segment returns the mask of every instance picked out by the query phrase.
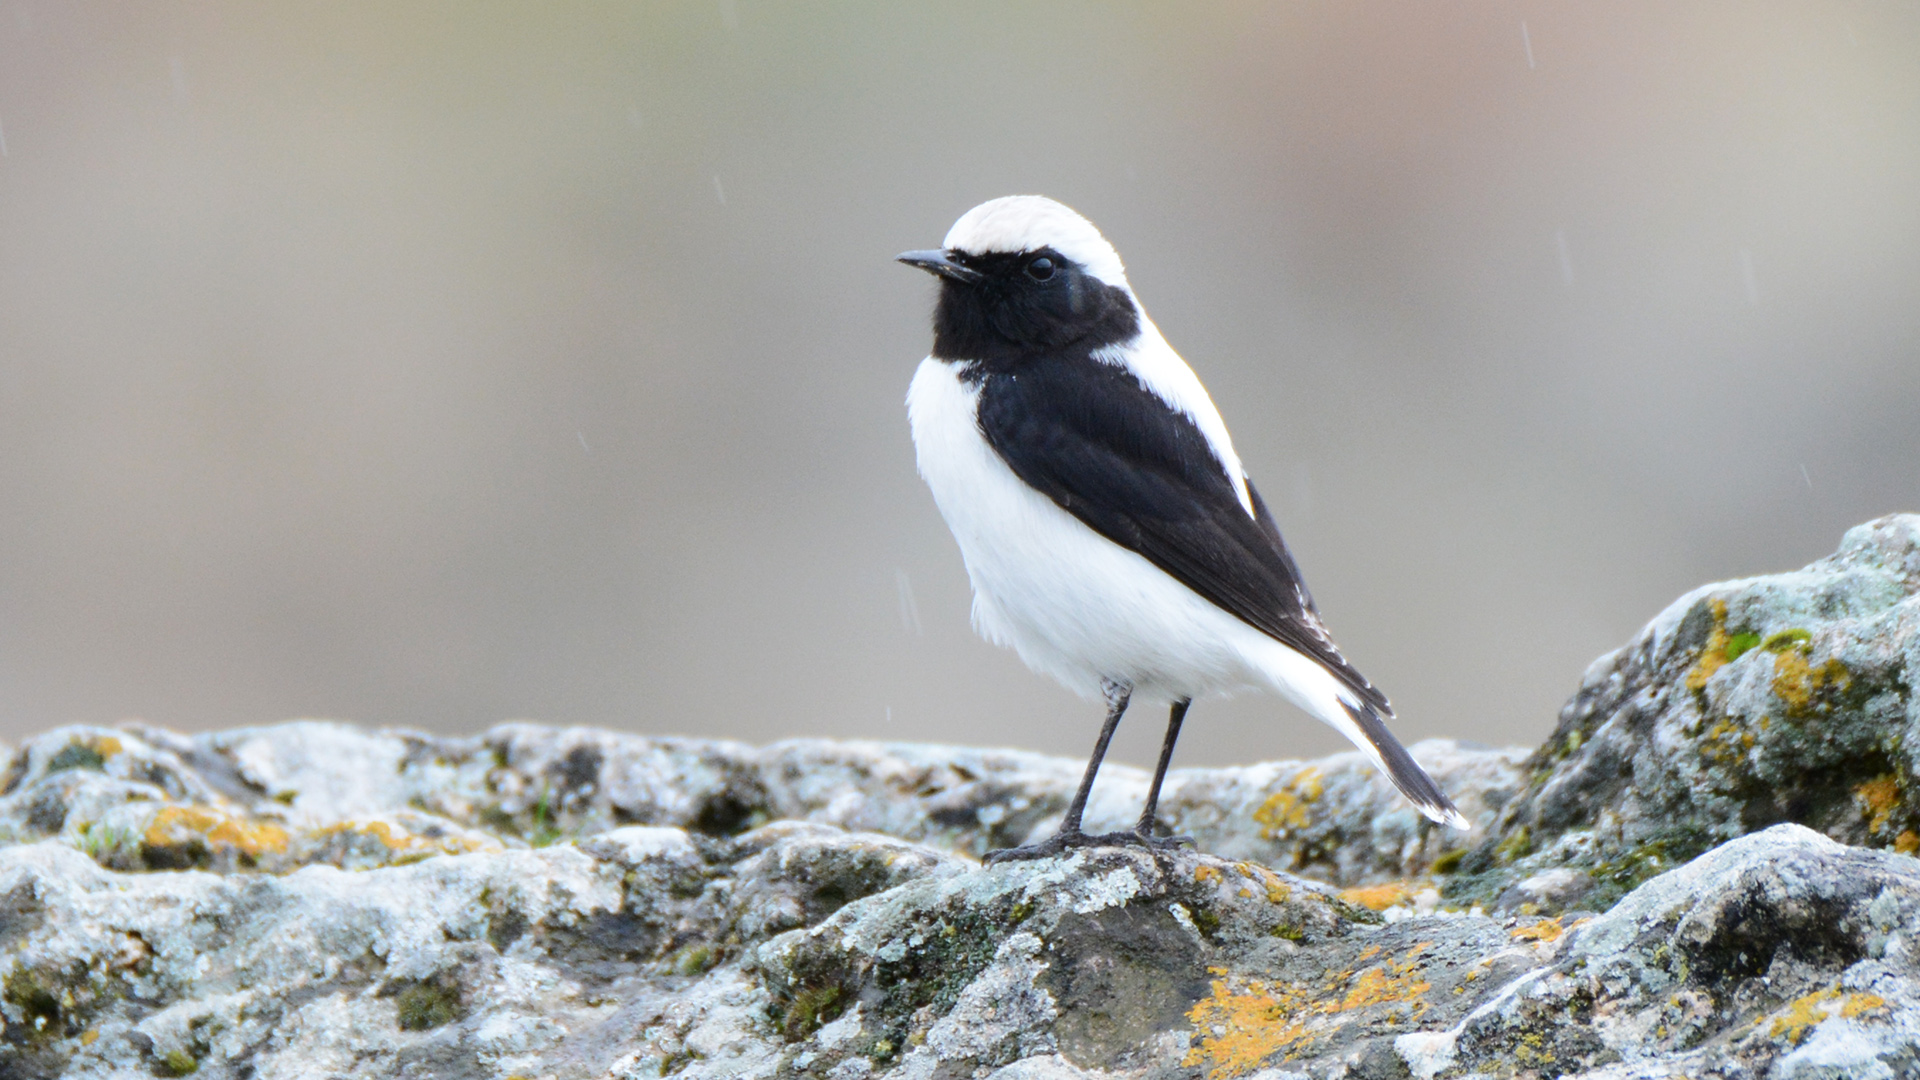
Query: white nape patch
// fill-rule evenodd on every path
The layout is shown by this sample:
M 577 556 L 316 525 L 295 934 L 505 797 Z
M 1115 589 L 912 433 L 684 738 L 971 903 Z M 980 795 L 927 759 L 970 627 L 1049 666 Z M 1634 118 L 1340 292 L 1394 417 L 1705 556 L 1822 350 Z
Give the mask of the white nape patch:
M 943 241 L 944 248 L 978 254 L 997 252 L 1018 253 L 1050 246 L 1106 283 L 1131 292 L 1118 253 L 1092 223 L 1067 206 L 1044 196 L 1024 195 L 994 199 L 973 208 L 956 221 Z
M 1242 463 L 1235 452 L 1225 423 L 1200 380 L 1140 308 L 1141 333 L 1131 341 L 1093 351 L 1092 359 L 1124 368 L 1170 408 L 1187 416 L 1199 429 L 1228 478 L 1242 506 L 1251 517 L 1255 514 Z

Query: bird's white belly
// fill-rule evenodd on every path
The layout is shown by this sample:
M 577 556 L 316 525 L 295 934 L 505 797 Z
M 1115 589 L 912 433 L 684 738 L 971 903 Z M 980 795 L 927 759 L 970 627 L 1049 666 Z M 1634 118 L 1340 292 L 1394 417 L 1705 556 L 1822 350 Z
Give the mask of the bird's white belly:
M 1185 698 L 1273 683 L 1263 672 L 1277 644 L 1135 554 L 1106 539 L 1020 480 L 985 440 L 975 418 L 979 388 L 960 380 L 953 365 L 928 357 L 916 373 L 907 399 L 918 467 L 961 550 L 974 591 L 973 622 L 984 638 L 1013 648 L 1028 665 L 1087 697 L 1098 696 L 1103 679 L 1132 685 L 1137 699 Z

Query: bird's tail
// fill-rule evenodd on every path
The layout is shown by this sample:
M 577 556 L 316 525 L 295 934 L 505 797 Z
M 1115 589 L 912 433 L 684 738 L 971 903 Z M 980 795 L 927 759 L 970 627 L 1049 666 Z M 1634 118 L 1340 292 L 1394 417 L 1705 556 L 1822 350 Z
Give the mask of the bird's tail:
M 1347 679 L 1337 675 L 1320 661 L 1274 641 L 1263 645 L 1254 658 L 1258 669 L 1264 671 L 1273 688 L 1308 713 L 1338 731 L 1367 756 L 1423 815 L 1438 823 L 1462 830 L 1470 828 L 1469 822 L 1386 727 L 1393 713 L 1385 697 L 1350 669 Z
M 1470 829 L 1469 822 L 1426 771 L 1416 762 L 1388 728 L 1379 710 L 1371 704 L 1350 702 L 1343 694 L 1338 700 L 1352 725 L 1336 724 L 1359 749 L 1366 753 L 1404 796 L 1426 817 L 1438 823 L 1462 830 Z

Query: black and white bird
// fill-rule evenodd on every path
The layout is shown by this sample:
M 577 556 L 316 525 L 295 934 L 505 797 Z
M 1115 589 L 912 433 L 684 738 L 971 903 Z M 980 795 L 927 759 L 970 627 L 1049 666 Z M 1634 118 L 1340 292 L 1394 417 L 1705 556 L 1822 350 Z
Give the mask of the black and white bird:
M 1186 711 L 1194 697 L 1250 689 L 1273 691 L 1341 733 L 1370 758 L 1425 817 L 1462 830 L 1468 822 L 1386 727 L 1393 714 L 1387 698 L 1343 657 L 1332 641 L 1272 517 L 1247 477 L 1219 413 L 1196 375 L 1163 338 L 1133 294 L 1116 251 L 1090 221 L 1044 196 L 1011 196 L 978 205 L 955 222 L 940 250 L 911 251 L 897 258 L 940 277 L 932 350 L 912 380 L 907 402 L 918 467 L 961 550 L 973 591 L 973 621 L 978 632 L 1084 697 L 1103 696 L 1108 716 L 1060 830 L 1046 841 L 992 854 L 991 859 L 1035 858 L 1090 844 L 1169 845 L 1183 839 L 1156 836 L 1157 800 Z M 1171 703 L 1168 728 L 1143 814 L 1133 832 L 1090 837 L 1080 829 L 1087 797 L 1118 721 L 1132 699 Z

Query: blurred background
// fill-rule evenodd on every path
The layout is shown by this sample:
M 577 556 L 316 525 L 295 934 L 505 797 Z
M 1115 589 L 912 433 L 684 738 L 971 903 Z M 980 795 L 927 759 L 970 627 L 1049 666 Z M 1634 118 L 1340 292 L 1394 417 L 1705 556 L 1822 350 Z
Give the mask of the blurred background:
M 1695 584 L 1797 567 L 1831 552 L 1849 525 L 1920 505 L 1920 7 L 1904 4 L 764 4 L 486 4 L 0 3 L 0 735 L 136 717 L 186 730 L 317 716 L 466 733 L 509 718 L 765 741 L 792 735 L 957 741 L 1085 754 L 1100 714 L 971 635 L 961 559 L 914 472 L 902 398 L 928 341 L 933 282 L 891 256 L 937 243 L 960 212 L 998 194 L 1044 192 L 1086 212 L 1117 245 L 1154 319 L 1210 386 L 1347 654 L 1396 699 L 1402 735 L 1536 743 L 1588 664 Z M 1325 754 L 1341 744 L 1275 698 L 1196 706 L 1180 764 Z M 1161 717 L 1123 726 L 1117 758 L 1150 762 Z

